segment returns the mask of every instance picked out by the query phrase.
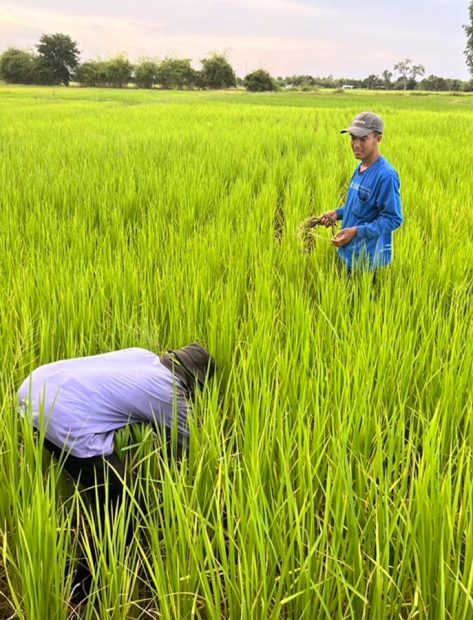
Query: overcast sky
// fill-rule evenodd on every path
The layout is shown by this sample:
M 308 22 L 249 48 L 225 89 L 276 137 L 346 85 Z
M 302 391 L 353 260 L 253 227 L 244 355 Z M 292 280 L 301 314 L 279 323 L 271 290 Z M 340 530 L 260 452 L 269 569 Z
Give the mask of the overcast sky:
M 199 60 L 214 51 L 226 51 L 238 75 L 243 76 L 253 69 L 264 68 L 276 76 L 303 73 L 319 76 L 331 74 L 337 77 L 361 78 L 390 68 L 398 61 L 407 58 L 424 65 L 428 74 L 465 79 L 469 78 L 463 51 L 467 42 L 461 25 L 468 22 L 468 0 L 274 0 L 69 0 L 31 1 L 25 0 L 0 0 L 0 51 L 10 46 L 32 47 L 43 33 L 63 32 L 70 35 L 79 45 L 83 59 L 99 56 L 108 57 L 118 52 L 127 52 L 133 61 L 142 56 L 162 58 L 167 55 L 191 58 L 195 67 L 200 68 Z

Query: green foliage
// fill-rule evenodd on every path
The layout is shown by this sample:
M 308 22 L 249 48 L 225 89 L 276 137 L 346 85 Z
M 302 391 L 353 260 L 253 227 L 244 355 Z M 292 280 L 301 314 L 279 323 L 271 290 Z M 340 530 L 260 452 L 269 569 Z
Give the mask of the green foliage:
M 375 74 L 370 74 L 363 82 L 364 87 L 368 88 L 369 89 L 380 89 L 385 88 L 385 81 L 377 75 Z
M 108 86 L 122 88 L 128 85 L 128 83 L 132 81 L 134 67 L 125 54 L 118 54 L 118 55 L 103 62 L 102 68 L 102 72 L 100 75 L 100 82 Z
M 49 62 L 40 56 L 36 56 L 34 60 L 32 69 L 33 83 L 39 85 L 58 85 L 62 83 L 54 71 Z
M 8 83 L 27 84 L 32 83 L 33 77 L 34 55 L 30 52 L 26 50 L 10 47 L 0 55 L 0 78 Z
M 389 89 L 393 86 L 391 81 L 393 76 L 393 73 L 387 69 L 385 69 L 382 74 L 383 83 L 385 89 Z
M 427 79 L 423 80 L 419 83 L 419 87 L 426 90 L 430 90 L 445 91 L 450 90 L 448 86 L 450 86 L 444 78 L 431 75 Z
M 89 61 L 78 66 L 75 76 L 76 80 L 85 86 L 96 86 L 122 88 L 127 86 L 133 79 L 133 75 L 134 67 L 125 55 L 121 54 L 113 58 L 105 60 L 98 59 Z
M 198 82 L 198 73 L 192 68 L 190 59 L 165 58 L 158 66 L 156 76 L 156 81 L 163 89 L 176 89 L 191 88 L 197 86 Z
M 414 64 L 411 59 L 407 58 L 403 60 L 398 62 L 394 67 L 394 71 L 398 73 L 399 77 L 402 82 L 404 90 L 415 88 L 416 84 L 416 77 L 421 76 L 425 74 L 425 69 L 423 65 L 419 64 Z
M 210 57 L 201 60 L 202 68 L 200 75 L 201 84 L 203 88 L 214 89 L 223 89 L 232 87 L 236 87 L 236 75 L 225 55 L 215 53 Z
M 464 53 L 466 57 L 466 62 L 471 75 L 473 78 L 473 0 L 470 0 L 469 7 L 469 23 L 463 26 L 467 39 L 466 47 Z
M 284 78 L 280 77 L 277 78 L 278 85 L 282 87 L 300 90 L 304 92 L 314 91 L 320 88 L 338 88 L 345 84 L 362 87 L 362 81 L 342 78 L 335 78 L 331 75 L 320 77 L 313 76 L 306 74 L 295 74 Z
M 345 85 L 349 85 L 357 89 L 384 90 L 411 90 L 425 86 L 430 90 L 442 90 L 444 86 L 446 90 L 469 92 L 472 88 L 471 83 L 467 81 L 430 76 L 417 83 L 417 78 L 423 75 L 424 68 L 420 65 L 413 65 L 410 60 L 406 70 L 403 63 L 401 69 L 406 74 L 399 74 L 397 79 L 393 81 L 393 72 L 385 69 L 380 76 L 372 74 L 363 79 L 341 78 L 336 78 L 329 76 L 323 78 L 313 77 L 309 75 L 295 75 L 284 78 L 278 76 L 278 83 L 281 87 L 298 89 L 302 91 L 314 90 L 318 88 L 339 88 Z M 439 80 L 436 85 L 432 79 Z
M 39 54 L 39 62 L 35 68 L 35 82 L 46 84 L 63 84 L 68 86 L 72 76 L 79 62 L 80 53 L 76 42 L 72 41 L 71 36 L 60 33 L 50 35 L 44 34 L 40 37 L 40 43 L 36 46 Z
M 150 89 L 158 82 L 159 63 L 151 59 L 141 59 L 135 67 L 135 82 L 138 87 Z
M 430 75 L 422 80 L 417 84 L 417 88 L 422 90 L 439 91 L 451 91 L 456 92 L 462 90 L 463 86 L 462 81 L 457 79 L 448 79 L 434 75 Z
M 248 74 L 244 79 L 244 84 L 247 90 L 254 92 L 273 91 L 277 90 L 277 83 L 268 72 L 262 69 L 259 69 L 255 71 Z
M 105 76 L 104 61 L 98 60 L 91 60 L 80 64 L 77 68 L 73 79 L 85 86 L 97 86 L 104 82 Z

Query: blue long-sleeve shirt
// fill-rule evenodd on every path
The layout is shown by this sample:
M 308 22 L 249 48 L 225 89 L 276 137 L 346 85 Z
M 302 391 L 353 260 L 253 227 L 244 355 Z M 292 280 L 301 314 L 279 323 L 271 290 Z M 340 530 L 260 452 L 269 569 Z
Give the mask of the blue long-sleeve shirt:
M 349 244 L 338 249 L 339 255 L 347 264 L 349 268 L 355 268 L 363 265 L 367 261 L 369 268 L 375 268 L 392 263 L 393 253 L 393 231 L 399 227 L 403 221 L 399 174 L 385 158 L 380 156 L 377 161 L 364 171 L 360 172 L 361 162 L 357 167 L 351 180 L 345 205 L 336 210 L 338 217 L 343 220 L 342 228 L 357 227 L 357 234 Z

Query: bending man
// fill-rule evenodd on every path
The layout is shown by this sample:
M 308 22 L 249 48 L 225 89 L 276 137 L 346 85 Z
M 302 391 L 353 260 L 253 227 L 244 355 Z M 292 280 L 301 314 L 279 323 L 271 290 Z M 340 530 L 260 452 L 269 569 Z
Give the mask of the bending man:
M 188 414 L 197 386 L 201 389 L 216 371 L 215 361 L 205 349 L 196 343 L 161 356 L 142 348 L 133 348 L 87 357 L 59 361 L 39 367 L 24 381 L 19 390 L 20 413 L 31 414 L 34 427 L 44 434 L 44 444 L 56 457 L 60 458 L 67 472 L 85 487 L 93 499 L 97 495 L 102 516 L 108 511 L 112 519 L 116 508 L 123 498 L 125 466 L 114 450 L 114 435 L 117 430 L 130 424 L 146 422 L 154 425 L 168 440 L 176 427 L 178 447 L 186 448 L 189 439 Z M 85 557 L 78 559 L 74 577 L 73 603 L 80 603 L 89 593 L 92 577 Z M 131 542 L 133 532 L 129 527 L 126 542 Z
M 172 428 L 176 425 L 178 445 L 185 448 L 189 439 L 188 412 L 196 387 L 202 388 L 215 373 L 216 365 L 211 355 L 200 345 L 192 344 L 161 356 L 142 348 L 132 348 L 86 357 L 58 361 L 39 367 L 24 381 L 19 390 L 20 412 L 31 412 L 34 427 L 45 432 L 44 444 L 52 453 L 63 458 L 66 471 L 87 488 L 98 493 L 100 500 L 105 500 L 105 484 L 107 484 L 109 501 L 119 501 L 122 493 L 125 468 L 114 449 L 114 435 L 119 428 L 136 423 L 150 423 L 170 438 Z

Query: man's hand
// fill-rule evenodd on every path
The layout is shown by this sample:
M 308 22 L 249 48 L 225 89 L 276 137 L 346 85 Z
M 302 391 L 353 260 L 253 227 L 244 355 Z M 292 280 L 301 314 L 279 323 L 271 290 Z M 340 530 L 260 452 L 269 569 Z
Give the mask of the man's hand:
M 335 225 L 338 218 L 337 214 L 335 210 L 331 211 L 326 212 L 320 216 L 319 220 L 321 225 L 328 227 Z
M 332 245 L 337 247 L 341 247 L 346 245 L 350 243 L 357 234 L 357 229 L 358 228 L 354 227 L 344 229 L 337 234 L 331 241 Z

